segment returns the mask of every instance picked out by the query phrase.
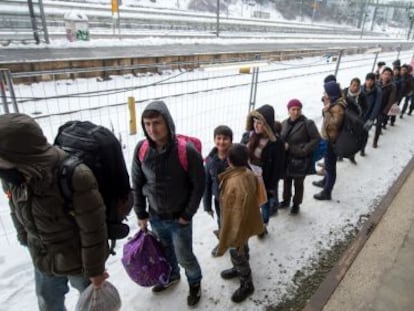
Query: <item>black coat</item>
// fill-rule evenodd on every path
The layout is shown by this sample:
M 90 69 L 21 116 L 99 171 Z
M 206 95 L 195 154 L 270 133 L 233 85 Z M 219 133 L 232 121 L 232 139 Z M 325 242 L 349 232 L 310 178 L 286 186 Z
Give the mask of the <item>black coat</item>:
M 368 90 L 365 86 L 362 86 L 362 91 L 365 95 L 367 99 L 367 105 L 368 107 L 366 112 L 363 118 L 364 120 L 365 121 L 370 120 L 374 120 L 376 119 L 381 110 L 382 97 L 382 93 L 381 89 L 378 85 L 374 85 L 372 89 Z
M 262 164 L 261 166 L 263 171 L 263 178 L 264 182 L 267 192 L 274 191 L 275 189 L 276 181 L 284 176 L 285 151 L 284 146 L 282 139 L 275 134 L 277 140 L 273 141 L 269 140 L 265 147 L 263 148 L 260 160 Z M 243 144 L 248 144 L 251 132 L 245 132 L 242 137 L 241 142 Z
M 289 118 L 282 122 L 282 129 L 281 136 L 284 141 L 288 143 L 288 149 L 286 159 L 286 176 L 293 177 L 304 177 L 309 171 L 311 163 L 313 152 L 318 146 L 321 137 L 315 124 L 312 120 L 308 120 L 305 116 L 301 116 L 296 122 L 291 122 Z

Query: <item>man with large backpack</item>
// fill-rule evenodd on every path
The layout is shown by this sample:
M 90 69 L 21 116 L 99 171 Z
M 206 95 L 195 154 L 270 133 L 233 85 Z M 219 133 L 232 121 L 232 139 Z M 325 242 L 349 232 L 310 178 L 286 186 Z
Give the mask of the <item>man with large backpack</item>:
M 62 161 L 69 155 L 59 148 L 49 144 L 38 124 L 30 117 L 24 114 L 13 113 L 0 116 L 0 178 L 8 195 L 12 218 L 19 242 L 28 248 L 35 268 L 35 284 L 39 310 L 43 311 L 58 310 L 66 310 L 64 305 L 65 295 L 68 291 L 68 280 L 74 288 L 82 291 L 91 283 L 99 287 L 109 275 L 105 272 L 105 262 L 109 254 L 105 216 L 105 206 L 92 171 L 83 164 L 77 166 L 72 177 L 73 185 L 72 214 L 68 213 L 65 208 L 65 201 L 59 188 L 59 168 Z
M 168 283 L 156 285 L 152 289 L 154 293 L 163 291 L 180 280 L 180 271 L 178 263 L 184 268 L 189 286 L 189 294 L 187 298 L 187 304 L 192 307 L 199 302 L 201 295 L 201 283 L 202 275 L 199 263 L 193 252 L 192 237 L 192 219 L 198 208 L 204 191 L 205 179 L 202 157 L 196 143 L 195 138 L 191 144 L 188 137 L 176 135 L 174 122 L 166 105 L 161 101 L 154 101 L 145 108 L 142 115 L 142 126 L 146 139 L 138 143 L 133 156 L 132 171 L 132 178 L 134 198 L 134 209 L 137 215 L 139 225 L 142 230 L 146 230 L 150 220 L 152 230 L 158 237 L 165 248 L 167 258 L 172 268 Z

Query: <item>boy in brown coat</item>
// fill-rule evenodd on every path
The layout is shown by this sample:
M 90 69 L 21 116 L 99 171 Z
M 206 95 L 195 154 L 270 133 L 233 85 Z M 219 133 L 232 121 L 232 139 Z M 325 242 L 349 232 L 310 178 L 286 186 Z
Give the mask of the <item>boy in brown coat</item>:
M 228 162 L 230 167 L 224 172 L 219 175 L 220 182 L 220 196 L 221 218 L 220 238 L 217 253 L 218 256 L 222 256 L 229 247 L 233 268 L 222 271 L 221 276 L 225 279 L 230 279 L 236 277 L 240 277 L 240 286 L 233 294 L 231 298 L 233 302 L 241 302 L 254 292 L 254 288 L 252 280 L 251 271 L 248 259 L 248 249 L 247 242 L 250 237 L 260 234 L 263 230 L 263 223 L 257 198 L 258 182 L 257 178 L 254 174 L 248 167 L 249 152 L 247 147 L 241 144 L 233 144 L 228 153 Z

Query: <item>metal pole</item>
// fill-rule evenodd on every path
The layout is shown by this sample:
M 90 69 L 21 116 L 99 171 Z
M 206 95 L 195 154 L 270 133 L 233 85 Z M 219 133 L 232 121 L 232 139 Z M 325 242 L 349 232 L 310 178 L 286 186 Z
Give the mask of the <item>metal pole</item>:
M 217 11 L 216 26 L 216 36 L 219 37 L 219 30 L 220 24 L 219 26 L 220 12 L 220 0 L 217 0 Z
M 300 21 L 303 22 L 303 8 L 304 0 L 301 0 L 300 9 Z
M 37 26 L 36 19 L 34 11 L 33 4 L 32 0 L 28 0 L 28 5 L 32 28 L 34 39 L 36 42 L 36 44 L 39 44 L 40 42 Z
M 340 50 L 339 53 L 337 62 L 335 72 L 334 74 L 336 78 L 339 70 L 339 68 L 341 61 L 341 59 L 343 54 L 343 50 Z
M 362 26 L 361 28 L 360 39 L 362 39 L 364 30 L 365 23 L 366 21 L 367 15 L 368 14 L 364 13 Z
M 311 23 L 313 23 L 315 17 L 316 11 L 316 4 L 317 0 L 314 0 L 313 4 L 313 8 L 311 20 Z
M 379 52 L 376 52 L 375 55 L 374 61 L 371 72 L 374 72 L 376 63 L 377 63 L 377 59 L 378 59 Z
M 0 91 L 3 105 L 4 109 L 4 113 L 9 113 L 9 109 L 7 100 L 6 91 L 6 82 L 4 78 L 4 69 L 0 69 Z
M 3 73 L 5 77 L 6 83 L 12 102 L 14 110 L 14 112 L 19 112 L 19 110 L 17 104 L 16 98 L 14 90 L 13 83 L 11 75 L 10 70 L 4 70 Z
M 259 71 L 259 67 L 253 67 L 252 78 L 250 95 L 249 104 L 249 112 L 253 111 L 255 107 L 257 90 L 258 79 Z M 261 57 L 258 53 L 255 58 L 256 60 L 260 60 Z
M 373 13 L 372 21 L 370 30 L 373 31 L 375 23 L 376 15 L 377 17 L 378 8 L 379 0 L 377 0 L 375 6 Z
M 48 30 L 45 17 L 44 9 L 43 4 L 43 0 L 38 0 L 39 2 L 40 13 L 41 15 L 42 25 L 44 36 L 45 41 L 48 45 L 50 42 L 49 37 Z

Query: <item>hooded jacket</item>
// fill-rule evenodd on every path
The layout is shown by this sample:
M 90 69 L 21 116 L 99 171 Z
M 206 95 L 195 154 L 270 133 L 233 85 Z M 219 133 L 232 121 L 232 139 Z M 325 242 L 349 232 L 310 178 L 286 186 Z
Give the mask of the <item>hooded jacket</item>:
M 263 232 L 263 223 L 258 202 L 256 193 L 257 189 L 257 178 L 251 170 L 245 167 L 229 167 L 226 171 L 220 174 L 219 178 L 221 182 L 220 187 L 220 193 L 221 223 L 219 243 L 217 251 L 217 255 L 223 255 L 229 247 L 234 247 L 239 248 L 245 245 L 250 237 L 259 234 Z
M 255 118 L 263 122 L 264 127 L 263 130 L 269 140 L 265 147 L 262 149 L 261 159 L 263 175 L 263 180 L 268 194 L 275 189 L 276 181 L 284 176 L 285 151 L 282 139 L 275 133 L 274 124 L 275 123 L 274 116 L 274 110 L 272 106 L 268 105 L 264 105 L 249 113 L 246 124 L 246 132 L 242 135 L 241 143 L 247 145 L 249 141 L 250 136 L 254 134 L 254 128 L 253 124 Z
M 167 107 L 163 101 L 154 101 L 145 108 L 143 112 L 151 110 L 159 112 L 166 122 L 169 132 L 169 139 L 162 151 L 158 152 L 155 143 L 149 136 L 145 129 L 144 120 L 141 120 L 143 130 L 149 143 L 149 148 L 142 162 L 139 159 L 139 149 L 144 141 L 140 141 L 134 151 L 132 167 L 132 178 L 134 198 L 134 209 L 137 215 L 138 219 L 146 219 L 151 215 L 155 215 L 162 219 L 177 219 L 181 217 L 189 222 L 198 209 L 204 191 L 205 181 L 205 177 L 202 157 L 192 144 L 187 144 L 188 171 L 185 171 L 180 164 L 174 122 Z M 147 199 L 149 208 L 147 211 Z
M 105 216 L 105 207 L 98 189 L 97 183 L 91 170 L 81 163 L 75 170 L 72 178 L 73 192 L 73 216 L 65 209 L 64 200 L 58 187 L 58 174 L 59 166 L 63 159 L 68 156 L 65 152 L 48 143 L 39 126 L 32 118 L 23 114 L 14 113 L 0 116 L 0 169 L 15 169 L 24 174 L 25 181 L 19 185 L 9 183 L 5 184 L 11 194 L 10 203 L 12 219 L 18 233 L 18 238 L 21 243 L 28 246 L 34 265 L 41 271 L 47 274 L 60 275 L 75 275 L 82 274 L 86 277 L 98 276 L 104 272 L 106 259 L 109 253 L 108 249 Z

